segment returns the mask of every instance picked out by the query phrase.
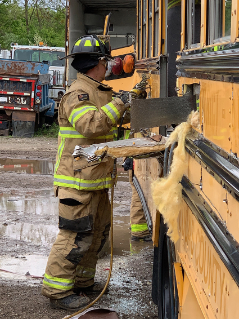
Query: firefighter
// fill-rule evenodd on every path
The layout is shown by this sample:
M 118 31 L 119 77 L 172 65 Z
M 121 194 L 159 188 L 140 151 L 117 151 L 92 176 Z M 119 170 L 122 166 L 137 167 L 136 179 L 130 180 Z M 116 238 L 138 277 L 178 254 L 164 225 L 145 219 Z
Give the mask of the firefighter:
M 133 170 L 129 170 L 129 179 L 131 186 L 132 190 L 132 194 L 130 212 L 131 235 L 131 240 L 134 241 L 143 241 L 147 242 L 152 241 L 152 237 L 150 233 L 149 232 L 145 216 L 139 196 L 137 191 L 134 185 L 132 180 L 133 176 Z
M 149 232 L 145 216 L 139 196 L 137 191 L 133 183 L 133 158 L 126 158 L 122 166 L 123 166 L 125 171 L 129 171 L 129 181 L 131 185 L 132 193 L 131 202 L 130 213 L 131 235 L 131 240 L 134 241 L 143 241 L 148 242 L 152 240 L 150 232 Z
M 108 237 L 110 226 L 110 206 L 108 191 L 112 186 L 113 158 L 105 158 L 100 162 L 87 163 L 84 159 L 74 160 L 72 154 L 76 145 L 89 145 L 113 140 L 116 129 L 117 123 L 127 108 L 129 93 L 125 92 L 119 97 L 112 99 L 112 89 L 108 86 L 101 83 L 104 79 L 107 68 L 107 61 L 111 58 L 109 48 L 98 37 L 94 36 L 85 36 L 76 41 L 69 56 L 74 58 L 71 65 L 78 71 L 76 80 L 61 100 L 58 113 L 59 131 L 58 150 L 54 178 L 54 188 L 55 194 L 59 199 L 59 233 L 49 255 L 44 277 L 42 289 L 42 294 L 50 299 L 51 308 L 60 308 L 75 311 L 81 309 L 89 302 L 89 298 L 81 294 L 81 292 L 88 294 L 101 291 L 104 287 L 94 281 L 96 266 L 98 255 Z

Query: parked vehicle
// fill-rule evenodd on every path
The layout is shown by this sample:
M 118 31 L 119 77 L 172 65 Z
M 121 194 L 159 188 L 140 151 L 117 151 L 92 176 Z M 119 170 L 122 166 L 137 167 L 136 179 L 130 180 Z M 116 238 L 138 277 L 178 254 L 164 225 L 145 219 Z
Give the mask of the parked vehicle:
M 64 83 L 65 61 L 58 59 L 65 56 L 65 48 L 61 47 L 51 47 L 43 45 L 43 43 L 39 43 L 39 45 L 27 46 L 29 45 L 20 45 L 12 43 L 11 48 L 11 58 L 17 60 L 31 61 L 38 62 L 49 61 L 49 74 L 51 75 L 50 79 L 49 90 L 49 97 L 55 101 L 56 113 L 60 101 L 65 92 Z
M 11 134 L 17 137 L 33 137 L 35 128 L 44 122 L 47 117 L 52 118 L 54 115 L 55 101 L 49 97 L 49 89 L 50 81 L 49 66 L 48 62 L 34 62 L 0 59 L 0 135 L 7 135 Z

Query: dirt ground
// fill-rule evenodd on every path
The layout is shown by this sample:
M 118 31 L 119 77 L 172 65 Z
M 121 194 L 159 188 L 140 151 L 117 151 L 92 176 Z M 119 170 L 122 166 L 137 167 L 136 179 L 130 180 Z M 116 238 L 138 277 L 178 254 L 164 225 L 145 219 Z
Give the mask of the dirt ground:
M 40 295 L 42 279 L 33 277 L 42 276 L 44 272 L 44 267 L 52 244 L 57 233 L 58 218 L 57 213 L 57 201 L 54 197 L 52 190 L 53 176 L 53 168 L 57 147 L 57 138 L 39 138 L 24 139 L 8 137 L 0 137 L 0 244 L 1 248 L 0 261 L 0 318 L 43 319 L 61 319 L 70 314 L 66 311 L 54 310 L 50 308 L 48 299 Z M 129 214 L 131 195 L 131 188 L 127 180 L 127 174 L 121 169 L 119 173 L 119 180 L 115 189 L 114 202 L 115 207 L 114 212 L 115 225 L 114 246 L 114 261 L 112 275 L 109 286 L 109 293 L 104 295 L 94 306 L 114 309 L 121 319 L 157 318 L 157 310 L 152 301 L 151 295 L 153 250 L 152 244 L 130 242 Z M 105 252 L 98 261 L 96 277 L 96 281 L 106 282 L 110 258 L 106 247 Z

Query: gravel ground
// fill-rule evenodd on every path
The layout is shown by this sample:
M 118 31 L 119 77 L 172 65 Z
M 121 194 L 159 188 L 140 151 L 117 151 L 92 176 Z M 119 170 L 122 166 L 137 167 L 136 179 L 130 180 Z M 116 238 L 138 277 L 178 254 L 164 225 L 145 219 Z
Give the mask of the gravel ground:
M 50 308 L 48 299 L 40 294 L 42 279 L 23 275 L 22 270 L 35 275 L 40 264 L 46 261 L 52 244 L 57 233 L 57 201 L 54 197 L 52 190 L 53 176 L 51 166 L 55 159 L 57 148 L 57 138 L 34 138 L 28 139 L 22 138 L 0 137 L 0 243 L 1 247 L 0 266 L 0 289 L 1 293 L 0 306 L 0 318 L 45 319 L 52 318 L 61 319 L 70 313 L 66 311 L 54 310 Z M 151 288 L 153 253 L 152 244 L 129 242 L 129 214 L 131 195 L 130 185 L 127 181 L 125 172 L 120 172 L 120 177 L 115 190 L 114 203 L 115 237 L 113 271 L 109 286 L 109 293 L 104 295 L 94 306 L 105 308 L 113 308 L 121 319 L 157 318 L 157 310 L 151 299 Z M 110 259 L 106 246 L 104 252 L 99 260 L 97 267 L 96 281 L 106 282 Z M 34 268 L 30 271 L 27 267 L 21 267 L 29 261 Z M 10 270 L 15 273 L 11 274 L 2 270 Z M 42 276 L 43 272 L 37 275 Z

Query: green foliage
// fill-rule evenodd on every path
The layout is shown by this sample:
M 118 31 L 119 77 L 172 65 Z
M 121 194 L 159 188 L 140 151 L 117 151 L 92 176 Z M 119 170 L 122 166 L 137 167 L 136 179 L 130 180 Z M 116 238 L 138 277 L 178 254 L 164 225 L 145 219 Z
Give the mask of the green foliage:
M 43 128 L 38 129 L 35 133 L 34 136 L 38 136 L 41 137 L 39 136 L 52 137 L 58 137 L 59 127 L 56 123 L 51 124 L 53 125 L 47 125 L 45 124 L 41 127 Z
M 13 0 L 14 1 L 6 0 L 0 0 L 0 19 L 1 23 L 0 34 L 0 43 L 2 49 L 10 49 L 11 42 L 17 43 L 23 45 L 30 45 L 37 44 L 42 41 L 49 46 L 56 46 L 65 47 L 65 7 L 60 4 L 55 0 L 55 2 L 49 2 L 25 0 L 25 6 L 19 5 L 19 1 Z

